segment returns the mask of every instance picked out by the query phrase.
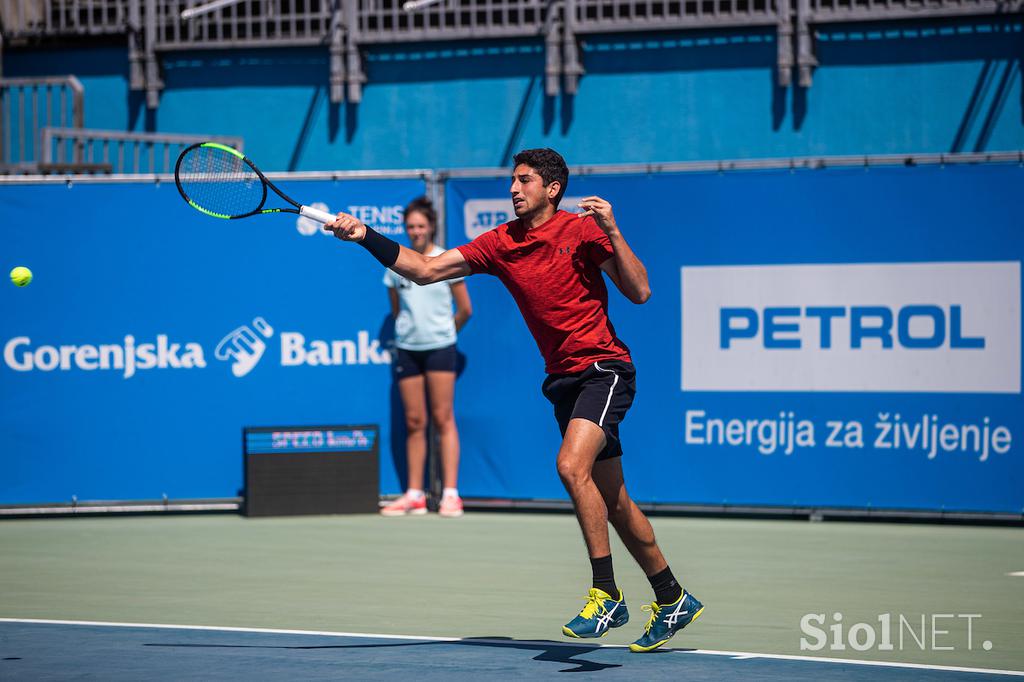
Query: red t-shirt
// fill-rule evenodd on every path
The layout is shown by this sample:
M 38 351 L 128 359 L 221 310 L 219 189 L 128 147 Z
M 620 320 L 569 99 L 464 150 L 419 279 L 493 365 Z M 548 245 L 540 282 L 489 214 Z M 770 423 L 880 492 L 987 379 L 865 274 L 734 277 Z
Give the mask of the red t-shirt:
M 612 359 L 631 361 L 628 348 L 616 335 L 608 316 L 608 292 L 599 266 L 614 253 L 609 239 L 591 217 L 582 218 L 564 211 L 557 211 L 553 217 L 542 225 L 526 230 L 518 219 L 480 235 L 469 244 L 457 247 L 474 273 L 486 273 L 499 277 L 517 303 L 546 363 L 545 371 L 550 374 L 580 372 L 596 361 Z

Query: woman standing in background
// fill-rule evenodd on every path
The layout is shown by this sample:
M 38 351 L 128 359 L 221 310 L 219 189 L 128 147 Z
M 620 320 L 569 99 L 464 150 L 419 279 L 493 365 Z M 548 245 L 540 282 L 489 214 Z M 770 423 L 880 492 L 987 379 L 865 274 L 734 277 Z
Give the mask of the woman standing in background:
M 471 304 L 466 285 L 462 278 L 420 286 L 387 269 L 384 278 L 395 323 L 396 352 L 393 365 L 404 409 L 407 429 L 408 488 L 401 497 L 381 509 L 381 513 L 386 516 L 427 513 L 424 480 L 427 449 L 428 395 L 430 415 L 439 433 L 444 486 L 438 514 L 450 517 L 462 516 L 463 506 L 457 489 L 458 467 L 460 453 L 458 433 L 453 412 L 453 403 L 457 356 L 456 345 L 457 333 L 471 316 Z M 430 200 L 420 196 L 405 208 L 405 227 L 411 248 L 427 256 L 434 256 L 446 251 L 434 242 L 436 231 L 436 213 Z

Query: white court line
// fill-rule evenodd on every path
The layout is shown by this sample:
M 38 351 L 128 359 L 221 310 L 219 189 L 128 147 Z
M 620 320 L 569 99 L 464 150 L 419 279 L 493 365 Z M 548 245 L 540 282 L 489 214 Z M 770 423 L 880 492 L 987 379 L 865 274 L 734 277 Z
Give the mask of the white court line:
M 257 628 L 163 624 L 5 618 L 0 618 L 0 623 L 44 624 L 158 629 L 305 635 L 312 636 L 428 641 L 437 642 L 463 642 L 502 645 L 510 645 L 509 639 L 466 638 L 342 632 Z M 733 651 L 691 649 L 687 650 L 669 650 L 675 653 L 723 656 L 744 659 L 767 659 L 887 667 L 941 671 L 1007 675 L 1024 677 L 1024 671 L 879 661 Z M 514 640 L 521 643 L 536 643 L 548 646 L 611 648 L 626 648 L 626 645 L 601 644 L 586 642 L 558 642 L 531 640 Z
M 1014 577 L 1024 577 L 1024 571 L 1016 571 L 1014 572 L 1010 572 L 1006 574 L 1007 576 Z
M 679 653 L 719 655 L 731 656 L 735 658 L 756 658 L 830 663 L 915 669 L 931 670 L 947 672 L 964 672 L 986 674 L 994 674 L 1024 677 L 1024 671 L 935 665 L 897 662 L 889 662 L 822 657 L 759 653 L 704 650 L 692 650 Z

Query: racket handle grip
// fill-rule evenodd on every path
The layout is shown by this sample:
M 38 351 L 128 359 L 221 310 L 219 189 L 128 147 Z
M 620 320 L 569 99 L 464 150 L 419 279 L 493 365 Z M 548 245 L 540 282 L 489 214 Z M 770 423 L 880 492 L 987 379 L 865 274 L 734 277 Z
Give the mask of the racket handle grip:
M 299 211 L 301 215 L 305 216 L 317 221 L 325 224 L 334 221 L 337 215 L 308 206 L 301 206 Z

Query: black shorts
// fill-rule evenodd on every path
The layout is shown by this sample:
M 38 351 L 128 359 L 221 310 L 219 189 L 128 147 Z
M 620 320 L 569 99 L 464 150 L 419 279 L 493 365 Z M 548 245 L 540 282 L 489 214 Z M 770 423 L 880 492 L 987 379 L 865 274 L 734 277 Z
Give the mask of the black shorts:
M 604 360 L 593 364 L 585 370 L 577 373 L 548 375 L 543 384 L 542 390 L 545 396 L 554 406 L 554 413 L 563 437 L 571 418 L 584 418 L 603 428 L 606 438 L 606 446 L 598 456 L 597 461 L 622 456 L 622 449 L 617 426 L 624 418 L 633 401 L 636 392 L 634 364 L 617 360 Z
M 393 362 L 393 366 L 396 378 L 400 380 L 404 378 L 418 376 L 426 372 L 443 371 L 455 372 L 457 359 L 456 344 L 437 349 L 419 351 L 396 348 Z

